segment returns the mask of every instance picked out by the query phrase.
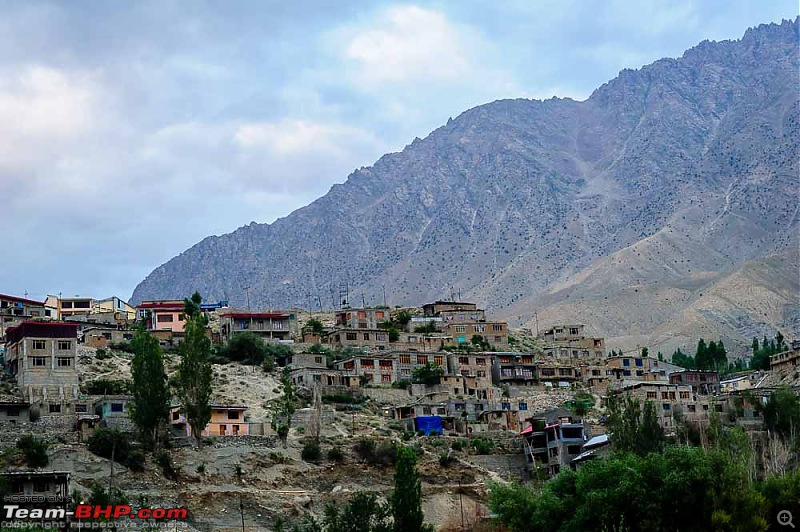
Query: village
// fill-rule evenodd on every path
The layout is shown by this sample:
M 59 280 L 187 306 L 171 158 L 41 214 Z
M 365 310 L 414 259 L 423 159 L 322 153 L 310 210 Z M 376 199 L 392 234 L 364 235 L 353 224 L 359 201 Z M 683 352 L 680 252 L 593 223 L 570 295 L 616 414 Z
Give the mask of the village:
M 450 463 L 439 451 L 467 446 L 460 468 L 469 469 L 475 513 L 485 515 L 485 480 L 526 481 L 551 477 L 566 469 L 576 469 L 614 449 L 614 436 L 607 428 L 606 407 L 610 397 L 623 396 L 654 404 L 659 425 L 668 437 L 681 438 L 689 426 L 702 433 L 715 415 L 724 425 L 737 425 L 748 431 L 763 431 L 761 407 L 778 385 L 795 384 L 800 342 L 789 342 L 784 350 L 770 357 L 768 370 L 723 371 L 687 369 L 642 351 L 625 353 L 607 350 L 605 338 L 588 336 L 583 324 L 552 324 L 539 331 L 514 330 L 471 302 L 437 301 L 415 308 L 340 308 L 329 311 L 236 309 L 221 301 L 200 305 L 208 320 L 207 335 L 219 350 L 240 335 L 255 336 L 267 345 L 282 347 L 267 369 L 214 359 L 215 392 L 211 418 L 202 435 L 218 454 L 213 460 L 190 448 L 191 433 L 182 405 L 175 401 L 165 422 L 172 451 L 187 477 L 202 477 L 223 454 L 247 450 L 249 458 L 270 456 L 272 466 L 293 459 L 310 474 L 300 445 L 313 414 L 313 399 L 321 398 L 320 432 L 337 448 L 358 446 L 365 436 L 403 441 L 414 438 L 433 455 L 433 468 Z M 128 378 L 131 354 L 127 348 L 137 325 L 145 327 L 169 354 L 184 340 L 184 300 L 144 301 L 134 307 L 117 297 L 105 298 L 49 296 L 44 302 L 0 293 L 0 451 L 9 457 L 23 435 L 32 435 L 78 453 L 97 429 L 114 429 L 135 439 L 135 427 L 128 415 L 129 392 L 121 385 Z M 114 479 L 114 459 L 101 461 L 93 470 L 74 466 L 85 459 L 54 460 L 65 468 L 36 470 L 10 459 L 2 474 L 14 494 L 57 495 L 65 501 L 95 480 Z M 277 397 L 280 375 L 286 375 L 297 389 L 302 408 L 293 416 L 288 457 L 276 459 L 277 440 L 269 418 L 269 402 Z M 316 495 L 311 489 L 288 489 L 282 494 L 294 514 L 309 510 Z M 425 512 L 441 526 L 464 491 L 449 491 L 438 509 L 429 503 Z M 117 465 L 117 486 L 136 474 Z M 255 478 L 244 491 L 255 490 L 268 474 L 252 471 Z M 274 478 L 264 491 L 275 492 L 280 485 Z M 175 498 L 189 505 L 189 492 Z M 215 530 L 236 525 L 218 521 Z M 236 474 L 241 482 L 241 463 L 235 462 Z M 242 530 L 246 513 L 241 502 Z

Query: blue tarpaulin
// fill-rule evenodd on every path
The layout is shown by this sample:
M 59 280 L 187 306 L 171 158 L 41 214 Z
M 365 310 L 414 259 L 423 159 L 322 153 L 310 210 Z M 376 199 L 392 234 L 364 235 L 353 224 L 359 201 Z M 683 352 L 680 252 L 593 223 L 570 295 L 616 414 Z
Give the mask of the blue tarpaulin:
M 434 433 L 443 434 L 442 420 L 440 416 L 423 416 L 415 418 L 417 431 L 423 431 L 427 435 Z

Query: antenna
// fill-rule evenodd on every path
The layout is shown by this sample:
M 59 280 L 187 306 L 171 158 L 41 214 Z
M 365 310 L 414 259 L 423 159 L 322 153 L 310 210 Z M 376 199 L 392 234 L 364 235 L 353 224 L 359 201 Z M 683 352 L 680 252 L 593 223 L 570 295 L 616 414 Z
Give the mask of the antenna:
M 363 308 L 367 308 L 365 300 L 365 297 L 363 292 L 363 290 L 361 294 L 362 298 L 362 306 Z

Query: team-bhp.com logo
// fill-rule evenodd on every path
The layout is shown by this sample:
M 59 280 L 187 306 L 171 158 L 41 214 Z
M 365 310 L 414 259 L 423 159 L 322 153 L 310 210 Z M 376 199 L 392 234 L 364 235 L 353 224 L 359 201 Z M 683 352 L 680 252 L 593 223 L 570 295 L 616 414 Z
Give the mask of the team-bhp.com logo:
M 128 505 L 109 505 L 105 506 L 81 504 L 77 505 L 74 511 L 70 511 L 63 508 L 23 508 L 18 505 L 6 504 L 4 508 L 4 520 L 8 521 L 27 520 L 36 520 L 59 521 L 73 520 L 77 521 L 102 519 L 117 520 L 125 518 L 147 520 L 186 520 L 188 515 L 187 508 L 145 508 L 135 509 Z

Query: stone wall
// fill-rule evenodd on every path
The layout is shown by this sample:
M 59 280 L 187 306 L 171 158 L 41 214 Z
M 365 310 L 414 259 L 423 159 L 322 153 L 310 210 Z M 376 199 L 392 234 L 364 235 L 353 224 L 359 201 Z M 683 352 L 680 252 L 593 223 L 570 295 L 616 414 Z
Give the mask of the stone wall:
M 363 395 L 368 397 L 374 401 L 381 403 L 400 404 L 404 404 L 408 402 L 410 398 L 409 392 L 403 389 L 383 388 L 362 388 Z
M 514 454 L 472 455 L 467 457 L 466 461 L 480 467 L 497 473 L 507 480 L 520 480 L 525 478 L 527 462 L 524 453 L 516 453 Z

